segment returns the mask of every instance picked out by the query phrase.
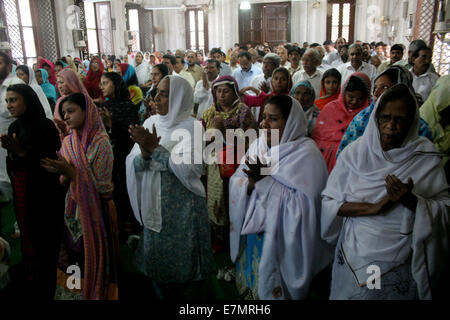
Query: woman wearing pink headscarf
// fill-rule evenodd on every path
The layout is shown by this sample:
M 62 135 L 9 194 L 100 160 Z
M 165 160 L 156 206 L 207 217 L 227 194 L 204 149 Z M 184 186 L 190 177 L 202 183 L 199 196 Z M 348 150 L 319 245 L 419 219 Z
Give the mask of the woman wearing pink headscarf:
M 89 102 L 90 98 L 84 93 L 74 93 L 64 98 L 61 102 L 61 108 L 60 112 L 71 129 L 71 134 L 64 138 L 57 160 L 44 159 L 42 164 L 48 171 L 62 174 L 61 182 L 69 187 L 66 198 L 66 204 L 64 216 L 65 225 L 58 267 L 58 279 L 55 299 L 118 300 L 118 288 L 117 284 L 119 248 L 116 210 L 112 197 L 113 185 L 112 181 L 113 153 L 109 138 L 103 126 L 100 115 L 96 107 Z M 70 288 L 65 284 L 70 283 L 71 273 L 67 271 L 69 266 L 76 264 L 82 269 L 80 288 Z
M 64 69 L 59 72 L 57 77 L 58 83 L 58 88 L 61 94 L 61 96 L 58 100 L 55 106 L 54 112 L 53 119 L 60 133 L 61 139 L 70 133 L 70 130 L 63 120 L 60 115 L 60 102 L 67 96 L 73 93 L 82 93 L 88 96 L 88 100 L 90 104 L 94 105 L 94 104 L 87 91 L 83 84 L 81 82 L 77 74 L 73 70 L 68 68 L 69 69 Z
M 330 102 L 323 108 L 318 118 L 312 134 L 312 138 L 316 143 L 324 158 L 327 164 L 329 174 L 336 164 L 336 153 L 342 138 L 349 124 L 357 114 L 369 105 L 370 99 L 371 82 L 369 78 L 365 73 L 355 72 L 348 78 L 343 87 L 338 99 Z

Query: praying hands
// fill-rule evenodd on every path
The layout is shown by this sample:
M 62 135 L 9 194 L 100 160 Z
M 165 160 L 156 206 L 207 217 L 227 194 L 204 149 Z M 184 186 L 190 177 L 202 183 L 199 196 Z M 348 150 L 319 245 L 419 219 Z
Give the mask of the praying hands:
M 11 155 L 16 156 L 22 158 L 26 156 L 26 152 L 21 146 L 19 142 L 15 133 L 14 132 L 12 137 L 8 135 L 5 134 L 0 136 L 0 139 L 2 147 L 8 150 L 8 151 Z
M 159 145 L 161 138 L 162 137 L 158 137 L 156 129 L 155 124 L 153 124 L 152 131 L 151 133 L 147 127 L 147 129 L 139 125 L 131 125 L 129 129 L 130 137 L 134 142 L 138 144 L 141 150 L 142 157 L 146 160 L 149 160 L 153 152 Z
M 259 158 L 260 157 L 256 157 L 256 162 L 255 164 L 255 159 L 252 159 L 253 165 L 248 157 L 245 161 L 246 166 L 250 169 L 243 169 L 243 172 L 248 175 L 249 184 L 247 190 L 248 195 L 251 195 L 256 183 L 265 177 L 261 174 L 261 168 L 267 167 L 267 165 L 262 163 L 261 162 Z

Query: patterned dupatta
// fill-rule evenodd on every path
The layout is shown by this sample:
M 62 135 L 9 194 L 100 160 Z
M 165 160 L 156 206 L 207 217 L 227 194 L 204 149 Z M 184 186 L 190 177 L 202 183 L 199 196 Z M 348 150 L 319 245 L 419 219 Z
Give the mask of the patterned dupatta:
M 69 207 L 66 212 L 73 212 L 71 207 L 76 203 L 78 210 L 83 233 L 85 262 L 83 292 L 83 299 L 93 299 L 97 300 L 106 298 L 106 281 L 107 274 L 106 269 L 108 258 L 108 245 L 105 226 L 102 215 L 102 207 L 99 193 L 96 188 L 95 178 L 88 161 L 87 154 L 87 150 L 91 143 L 103 139 L 109 139 L 102 124 L 98 110 L 89 103 L 89 99 L 85 94 L 86 108 L 86 116 L 84 128 L 81 134 L 76 130 L 72 130 L 72 133 L 64 139 L 61 150 L 61 153 L 64 158 L 74 164 L 77 170 L 77 175 L 75 180 L 71 182 L 70 191 L 74 201 L 69 201 Z

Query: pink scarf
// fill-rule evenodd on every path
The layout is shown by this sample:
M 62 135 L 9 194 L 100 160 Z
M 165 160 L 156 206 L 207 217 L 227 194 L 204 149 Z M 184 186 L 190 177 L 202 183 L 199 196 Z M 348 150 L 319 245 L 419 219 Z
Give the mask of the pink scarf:
M 105 299 L 106 295 L 106 263 L 108 260 L 108 243 L 106 235 L 106 230 L 102 215 L 102 207 L 99 193 L 96 188 L 95 183 L 95 179 L 87 158 L 87 152 L 89 145 L 103 139 L 109 140 L 102 124 L 98 110 L 89 103 L 89 98 L 85 93 L 86 103 L 86 117 L 83 131 L 80 137 L 80 132 L 73 130 L 71 134 L 64 139 L 61 150 L 61 153 L 64 158 L 74 164 L 77 170 L 77 177 L 70 185 L 70 194 L 77 206 L 83 231 L 84 250 L 85 262 L 83 292 L 83 299 Z M 67 208 L 68 212 L 72 212 L 72 208 Z
M 354 72 L 347 80 L 340 94 L 338 99 L 330 102 L 323 108 L 318 118 L 312 134 L 312 138 L 316 143 L 324 158 L 327 164 L 329 174 L 334 167 L 336 162 L 336 153 L 342 138 L 349 124 L 355 116 L 369 105 L 371 84 L 369 77 L 364 73 Z M 356 77 L 364 83 L 367 89 L 368 97 L 363 106 L 357 109 L 347 109 L 345 102 L 344 97 L 349 81 L 352 77 Z

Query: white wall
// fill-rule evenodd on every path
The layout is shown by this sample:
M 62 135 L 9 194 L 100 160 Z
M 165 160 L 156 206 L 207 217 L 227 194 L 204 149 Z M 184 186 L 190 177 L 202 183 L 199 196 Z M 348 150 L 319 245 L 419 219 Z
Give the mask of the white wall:
M 114 51 L 116 55 L 122 55 L 126 54 L 128 49 L 125 43 L 125 36 L 124 36 L 126 29 L 126 12 L 125 5 L 127 1 L 125 0 L 115 0 L 111 2 L 111 14 L 112 18 L 115 18 L 116 22 L 116 30 L 113 30 Z
M 60 0 L 56 1 L 55 0 L 56 19 L 59 41 L 60 52 L 61 56 L 71 55 L 73 57 L 79 57 L 79 53 L 78 49 L 75 49 L 73 45 L 73 38 L 71 29 L 69 29 L 73 21 L 74 17 L 72 11 L 65 11 L 71 6 L 73 6 L 73 0 Z

